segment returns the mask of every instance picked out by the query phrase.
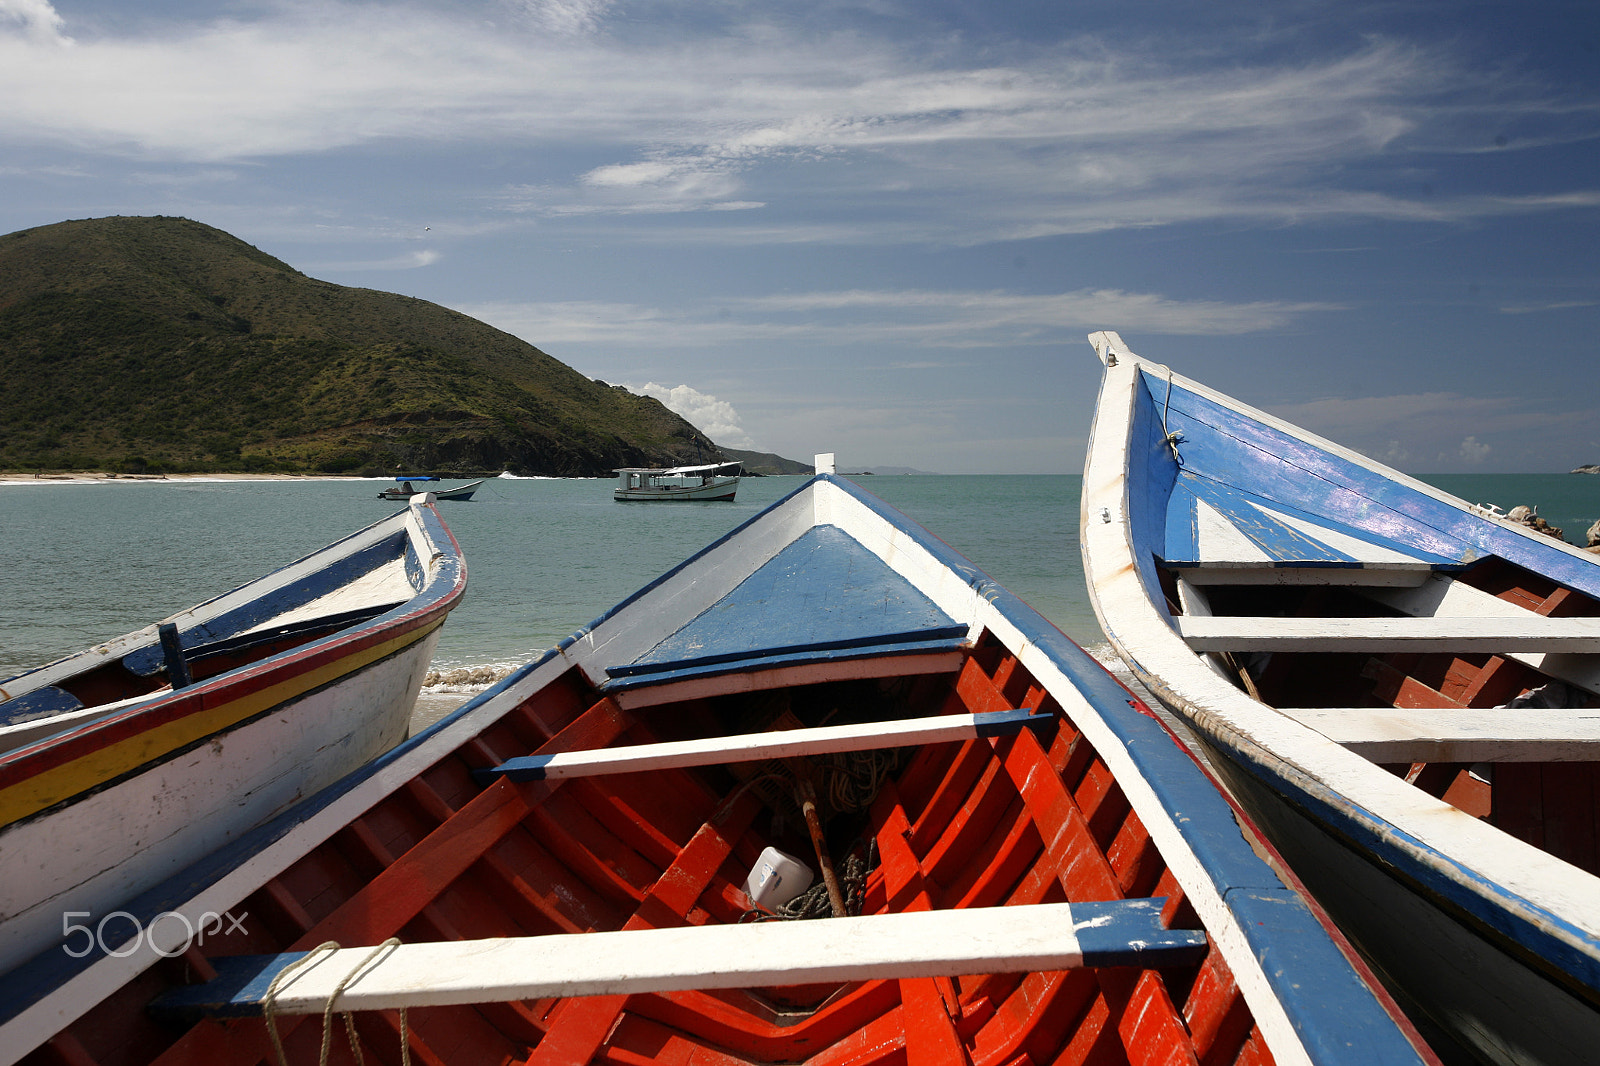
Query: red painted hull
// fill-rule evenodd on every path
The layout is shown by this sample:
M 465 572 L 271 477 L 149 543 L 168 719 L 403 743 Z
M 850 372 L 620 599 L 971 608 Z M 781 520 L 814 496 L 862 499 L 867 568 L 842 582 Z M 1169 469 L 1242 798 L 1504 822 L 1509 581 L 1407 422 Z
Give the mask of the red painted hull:
M 268 1026 L 261 1020 L 207 1021 L 178 1032 L 150 1020 L 142 1007 L 165 983 L 208 968 L 204 957 L 307 949 L 320 943 L 375 944 L 394 935 L 407 942 L 742 921 L 748 916 L 738 886 L 766 844 L 809 855 L 802 825 L 775 812 L 789 786 L 778 779 L 773 801 L 725 769 L 662 771 L 567 782 L 477 785 L 472 772 L 527 753 L 646 742 L 715 732 L 730 714 L 754 716 L 770 696 L 626 713 L 569 675 L 386 800 L 233 909 L 249 913 L 245 930 L 215 939 L 101 1005 L 27 1061 L 225 1063 L 273 1062 Z M 417 1062 L 926 1062 L 1185 1061 L 1249 1063 L 1272 1061 L 1224 960 L 1213 947 L 1200 963 L 1162 971 L 1118 968 L 716 992 L 679 992 L 410 1010 L 403 1029 Z M 1173 875 L 1098 755 L 1014 658 L 993 647 L 972 656 L 958 675 L 916 678 L 875 713 L 898 717 L 1035 704 L 1057 714 L 1051 734 L 928 746 L 908 754 L 862 811 L 837 816 L 857 829 L 837 853 L 876 862 L 857 890 L 864 913 L 1073 900 L 1166 896 L 1166 915 L 1176 927 L 1196 924 Z M 364 1056 L 397 1062 L 400 1016 L 375 1011 L 355 1017 Z M 282 1018 L 277 1023 L 290 1062 L 314 1061 L 323 1037 L 320 1019 Z M 873 684 L 796 691 L 788 703 L 803 714 L 880 689 Z M 347 1057 L 346 1037 L 336 1033 L 335 1054 Z

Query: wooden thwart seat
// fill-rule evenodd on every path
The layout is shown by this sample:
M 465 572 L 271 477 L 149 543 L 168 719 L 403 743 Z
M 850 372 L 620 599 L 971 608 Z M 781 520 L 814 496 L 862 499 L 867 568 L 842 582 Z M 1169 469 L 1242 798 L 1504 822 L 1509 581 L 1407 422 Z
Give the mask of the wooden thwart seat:
M 1249 651 L 1292 652 L 1345 652 L 1349 651 L 1490 653 L 1529 652 L 1600 653 L 1600 618 L 1569 617 L 1555 618 L 1524 614 L 1516 616 L 1334 617 L 1183 616 L 1173 619 L 1182 638 L 1196 652 Z
M 401 945 L 377 950 L 366 946 L 325 952 L 290 975 L 273 998 L 272 1011 L 285 1015 L 322 1013 L 338 987 L 337 1011 L 356 1011 L 712 988 L 733 988 L 947 975 L 1067 970 L 1087 966 L 1165 967 L 1198 961 L 1208 947 L 1204 931 L 1162 928 L 1164 898 L 912 912 L 810 921 L 702 926 Z M 207 983 L 172 990 L 152 1007 L 158 1014 L 177 1017 L 261 1015 L 272 979 L 306 956 L 305 952 L 214 959 L 219 976 Z
M 1420 586 L 1429 580 L 1435 570 L 1426 563 L 1373 566 L 1267 566 L 1257 560 L 1233 561 L 1208 561 L 1167 566 L 1178 577 L 1198 586 L 1232 585 L 1359 586 L 1408 588 Z
M 1600 709 L 1436 708 L 1403 709 L 1354 707 L 1350 708 L 1279 708 L 1279 712 L 1308 726 L 1362 756 L 1381 763 L 1567 762 L 1600 760 Z
M 1005 735 L 1026 727 L 1051 723 L 1053 715 L 1034 715 L 1028 708 L 996 712 L 935 716 L 919 719 L 755 733 L 707 740 L 659 743 L 598 750 L 563 752 L 510 759 L 493 768 L 478 771 L 478 777 L 504 776 L 514 781 L 548 780 L 681 767 L 748 762 L 834 752 L 880 749 Z

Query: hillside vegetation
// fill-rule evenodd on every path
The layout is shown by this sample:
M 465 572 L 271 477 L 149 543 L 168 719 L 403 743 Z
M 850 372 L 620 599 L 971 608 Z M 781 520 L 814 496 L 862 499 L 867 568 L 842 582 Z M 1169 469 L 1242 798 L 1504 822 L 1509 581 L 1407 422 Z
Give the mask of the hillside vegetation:
M 655 400 L 583 376 L 524 341 L 464 315 L 419 299 L 318 281 L 220 230 L 181 218 L 116 217 L 60 223 L 0 236 L 0 470 L 455 472 L 501 470 L 571 476 L 608 474 L 612 468 L 719 461 L 722 453 L 701 432 Z

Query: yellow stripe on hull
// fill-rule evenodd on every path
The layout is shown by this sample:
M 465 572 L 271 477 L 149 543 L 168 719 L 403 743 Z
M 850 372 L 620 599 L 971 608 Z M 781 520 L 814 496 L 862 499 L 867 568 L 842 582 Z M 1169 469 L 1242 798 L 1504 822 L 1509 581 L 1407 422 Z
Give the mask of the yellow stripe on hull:
M 280 682 L 221 705 L 145 731 L 38 774 L 0 791 L 0 827 L 9 825 L 201 739 L 223 731 L 255 715 L 350 674 L 419 641 L 443 624 L 443 618 L 433 623 L 314 670 L 297 673 Z

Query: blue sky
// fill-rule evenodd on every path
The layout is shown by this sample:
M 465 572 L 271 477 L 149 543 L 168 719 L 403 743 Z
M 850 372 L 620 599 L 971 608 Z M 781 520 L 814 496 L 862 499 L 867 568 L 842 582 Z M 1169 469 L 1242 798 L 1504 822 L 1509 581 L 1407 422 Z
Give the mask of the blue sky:
M 1582 3 L 901 2 L 738 3 L 713 0 L 526 0 L 245 2 L 173 0 L 0 0 L 0 232 L 111 213 L 183 215 L 226 230 L 318 278 L 412 295 L 456 308 L 524 338 L 587 375 L 660 393 L 721 443 L 799 457 L 834 450 L 845 467 L 896 465 L 950 473 L 1079 471 L 1100 375 L 1085 333 L 1116 328 L 1137 353 L 1410 471 L 1559 471 L 1600 460 L 1600 6 Z

